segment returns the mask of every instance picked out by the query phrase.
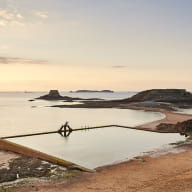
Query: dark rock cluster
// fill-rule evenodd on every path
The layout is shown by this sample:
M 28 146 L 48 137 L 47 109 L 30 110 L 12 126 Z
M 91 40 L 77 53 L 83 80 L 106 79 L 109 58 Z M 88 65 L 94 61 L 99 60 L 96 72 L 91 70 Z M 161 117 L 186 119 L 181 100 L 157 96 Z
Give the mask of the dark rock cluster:
M 184 122 L 179 122 L 175 125 L 175 129 L 179 132 L 184 132 L 182 133 L 188 132 L 192 132 L 192 118 L 191 120 L 183 121 Z
M 41 96 L 35 99 L 51 100 L 71 100 L 71 98 L 66 96 L 61 96 L 58 91 L 59 90 L 50 90 L 48 94 L 46 95 Z
M 188 120 L 182 122 L 179 122 L 175 124 L 166 123 L 162 123 L 157 126 L 158 130 L 162 132 L 172 132 L 183 133 L 192 132 L 192 119 Z
M 34 177 L 50 176 L 51 170 L 56 167 L 54 167 L 49 163 L 44 163 L 40 160 L 26 157 L 19 157 L 19 158 L 11 160 L 9 163 L 9 167 L 0 169 L 0 183 L 4 182 L 13 181 L 19 178 Z
M 53 100 L 51 101 L 61 100 L 69 102 L 77 101 L 88 100 L 86 101 L 97 100 L 101 100 L 103 99 L 95 98 L 90 98 L 86 99 L 75 97 L 61 96 L 58 90 L 50 90 L 48 94 L 41 96 L 35 99 L 50 100 L 50 101 Z M 32 100 L 28 100 L 30 101 L 34 101 L 34 99 L 30 99 Z

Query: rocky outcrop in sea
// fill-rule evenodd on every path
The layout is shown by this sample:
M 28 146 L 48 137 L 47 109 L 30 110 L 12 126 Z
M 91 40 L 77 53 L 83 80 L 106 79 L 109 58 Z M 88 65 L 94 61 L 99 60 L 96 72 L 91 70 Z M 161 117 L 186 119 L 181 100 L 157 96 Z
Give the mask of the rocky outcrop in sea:
M 50 100 L 70 100 L 70 102 L 73 98 L 66 96 L 61 96 L 58 90 L 50 90 L 48 94 L 41 96 L 35 99 Z
M 132 102 L 142 102 L 146 101 L 161 102 L 175 103 L 184 102 L 188 102 L 192 103 L 192 94 L 184 89 L 150 89 L 152 90 L 148 90 L 140 92 L 134 96 L 125 100 L 125 101 Z

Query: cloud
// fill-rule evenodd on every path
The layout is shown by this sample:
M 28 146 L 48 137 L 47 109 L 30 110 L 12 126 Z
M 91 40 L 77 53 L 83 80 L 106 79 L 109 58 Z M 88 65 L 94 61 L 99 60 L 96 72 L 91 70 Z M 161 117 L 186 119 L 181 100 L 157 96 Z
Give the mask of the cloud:
M 112 68 L 127 68 L 127 66 L 123 65 L 114 65 L 116 66 L 112 66 Z
M 37 11 L 39 12 L 35 12 L 35 15 L 44 19 L 47 19 L 48 17 L 48 13 L 46 12 Z
M 22 14 L 16 11 L 12 11 L 7 9 L 1 9 L 0 7 L 0 26 L 9 26 L 7 25 L 15 26 L 22 26 L 24 25 L 23 20 L 24 16 L 23 18 Z
M 38 23 L 38 24 L 49 17 L 48 12 L 39 10 L 31 10 L 23 9 L 17 5 L 20 5 L 16 3 L 14 4 L 10 3 L 13 0 L 10 0 L 8 4 L 8 2 L 7 1 L 6 6 L 2 6 L 5 8 L 0 7 L 0 27 L 9 27 L 9 26 L 13 27 L 17 26 L 16 27 L 26 26 L 27 24 L 31 24 Z M 42 20 L 39 22 L 40 18 Z M 1 0 L 0 1 L 1 3 Z
M 6 26 L 8 23 L 6 20 L 0 20 L 0 26 Z
M 17 16 L 16 17 L 21 19 L 25 18 L 19 13 L 15 15 Z
M 0 20 L 0 26 L 9 26 L 7 25 L 12 26 L 23 26 L 26 25 L 22 22 L 15 20 L 8 21 L 6 20 Z
M 15 16 L 16 15 L 12 13 L 5 9 L 0 9 L 0 17 L 5 18 L 3 19 L 9 20 L 13 19 Z
M 30 59 L 22 58 L 6 57 L 0 57 L 0 64 L 45 64 L 49 62 L 45 60 L 38 60 Z

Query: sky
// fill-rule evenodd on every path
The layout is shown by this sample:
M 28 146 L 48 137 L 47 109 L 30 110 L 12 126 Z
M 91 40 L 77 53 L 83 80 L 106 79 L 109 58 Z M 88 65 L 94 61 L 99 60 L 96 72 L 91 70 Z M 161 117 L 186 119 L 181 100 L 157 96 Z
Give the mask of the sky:
M 155 88 L 184 88 L 191 91 L 192 77 L 191 78 L 192 69 L 192 0 L 95 0 L 0 0 L 0 91 L 47 91 L 51 89 L 57 89 L 67 91 L 81 89 L 111 89 L 117 91 L 136 91 Z

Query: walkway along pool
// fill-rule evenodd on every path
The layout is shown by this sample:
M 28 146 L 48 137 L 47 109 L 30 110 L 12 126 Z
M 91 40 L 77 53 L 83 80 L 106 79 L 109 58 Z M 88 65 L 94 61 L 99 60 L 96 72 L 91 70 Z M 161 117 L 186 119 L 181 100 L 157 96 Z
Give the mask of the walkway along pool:
M 105 128 L 83 131 L 75 131 L 70 134 L 69 137 L 64 137 L 58 134 L 40 135 L 36 136 L 24 137 L 20 138 L 8 139 L 10 141 L 50 154 L 68 161 L 70 161 L 80 165 L 91 169 L 124 160 L 127 160 L 135 156 L 141 155 L 144 152 L 150 151 L 171 143 L 185 140 L 185 138 L 175 133 L 157 133 L 132 129 L 115 127 L 109 127 Z

